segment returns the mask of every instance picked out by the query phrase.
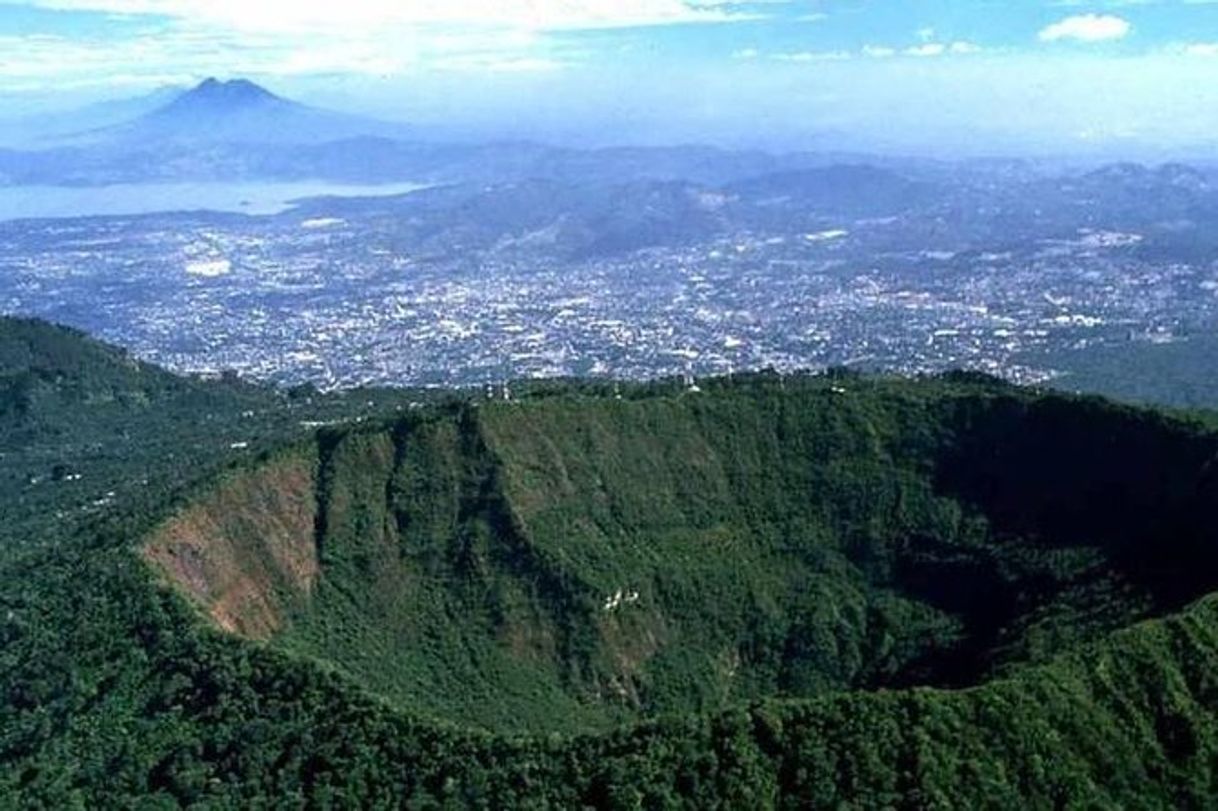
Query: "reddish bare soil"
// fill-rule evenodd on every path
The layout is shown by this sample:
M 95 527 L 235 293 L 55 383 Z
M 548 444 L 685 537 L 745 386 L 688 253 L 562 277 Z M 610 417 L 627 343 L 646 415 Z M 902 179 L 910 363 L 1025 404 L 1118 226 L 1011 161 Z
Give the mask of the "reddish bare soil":
M 267 639 L 284 625 L 292 609 L 307 600 L 320 573 L 315 540 L 316 493 L 314 461 L 303 454 L 283 457 L 255 470 L 232 475 L 202 499 L 185 508 L 158 528 L 144 547 L 144 557 L 224 629 L 248 638 Z

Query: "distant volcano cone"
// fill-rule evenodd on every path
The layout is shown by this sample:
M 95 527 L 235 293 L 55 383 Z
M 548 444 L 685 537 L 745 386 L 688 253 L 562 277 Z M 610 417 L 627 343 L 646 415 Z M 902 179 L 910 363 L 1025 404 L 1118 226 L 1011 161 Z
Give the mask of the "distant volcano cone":
M 368 136 L 399 137 L 405 132 L 402 127 L 316 108 L 284 98 L 251 81 L 240 79 L 225 81 L 209 78 L 164 105 L 141 117 L 108 130 L 107 135 L 116 140 L 143 144 L 161 142 L 212 142 L 250 144 L 312 144 Z

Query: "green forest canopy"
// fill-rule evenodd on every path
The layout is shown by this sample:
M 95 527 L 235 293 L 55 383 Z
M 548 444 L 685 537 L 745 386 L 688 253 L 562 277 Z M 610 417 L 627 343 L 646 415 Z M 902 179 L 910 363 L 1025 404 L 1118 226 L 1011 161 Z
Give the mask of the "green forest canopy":
M 0 791 L 20 807 L 641 807 L 1205 807 L 1215 794 L 1218 606 L 1213 597 L 1216 433 L 1203 422 L 1088 399 L 1030 392 L 968 375 L 921 381 L 835 376 L 714 380 L 696 394 L 672 382 L 619 387 L 574 383 L 526 385 L 515 404 L 407 392 L 281 393 L 240 384 L 176 379 L 77 335 L 29 322 L 5 322 L 0 376 L 5 551 L 0 576 Z M 166 524 L 213 506 L 232 520 L 219 534 L 248 551 L 259 508 L 224 483 L 257 481 L 271 493 L 283 458 L 303 459 L 317 499 L 317 575 L 307 592 L 276 591 L 278 625 L 254 641 L 215 628 L 206 597 L 190 593 L 142 556 Z

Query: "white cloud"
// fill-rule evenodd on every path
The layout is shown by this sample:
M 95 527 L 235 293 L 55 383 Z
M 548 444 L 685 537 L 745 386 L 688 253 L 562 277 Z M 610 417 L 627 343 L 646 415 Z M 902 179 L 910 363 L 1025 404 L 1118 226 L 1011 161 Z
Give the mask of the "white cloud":
M 1179 47 L 1180 52 L 1187 56 L 1206 57 L 1214 57 L 1218 56 L 1218 42 L 1199 42 L 1197 43 L 1189 43 Z
M 457 56 L 435 62 L 430 66 L 434 69 L 468 72 L 467 71 L 497 73 L 543 73 L 559 70 L 565 66 L 561 60 L 531 57 L 504 57 L 494 54 L 470 54 Z
M 335 73 L 383 75 L 432 69 L 523 73 L 552 71 L 587 57 L 568 41 L 548 35 L 558 32 L 676 24 L 711 24 L 758 18 L 765 5 L 789 0 L 581 0 L 23 0 L 25 6 L 122 15 L 148 24 L 141 35 L 122 39 L 11 37 L 0 43 L 0 77 L 10 86 L 19 80 L 102 82 L 107 76 L 164 73 L 190 77 L 245 74 L 266 76 Z
M 772 58 L 778 61 L 802 63 L 849 60 L 851 56 L 847 51 L 838 51 L 806 52 L 784 53 L 774 54 Z
M 968 55 L 980 53 L 984 50 L 980 45 L 969 41 L 958 40 L 950 43 L 936 42 L 927 42 L 917 45 L 910 46 L 902 50 L 887 46 L 870 44 L 864 45 L 861 51 L 863 56 L 878 59 L 884 59 L 893 57 L 899 54 L 904 56 L 926 58 L 939 57 L 947 54 L 958 55 Z
M 968 41 L 955 41 L 950 44 L 949 49 L 951 53 L 961 55 L 975 54 L 983 51 L 983 48 L 975 43 Z
M 887 46 L 869 45 L 864 46 L 862 51 L 865 56 L 876 58 L 889 58 L 895 56 L 897 51 L 893 48 Z
M 232 55 L 216 48 L 215 43 L 199 42 L 188 36 L 174 36 L 117 42 L 92 42 L 40 36 L 0 36 L 0 79 L 7 88 L 23 80 L 60 87 L 116 84 L 167 83 L 185 83 L 205 75 L 230 73 L 235 67 Z M 308 49 L 268 48 L 244 57 L 238 67 L 243 72 L 266 75 L 325 72 L 341 67 L 346 70 L 376 73 L 391 69 L 382 56 L 347 43 L 319 44 Z M 119 77 L 127 77 L 131 81 L 121 82 Z M 401 63 L 395 62 L 393 68 L 399 68 Z
M 561 69 L 581 55 L 560 47 L 534 32 L 505 30 L 406 38 L 341 34 L 333 36 L 207 31 L 173 25 L 150 36 L 111 41 L 83 40 L 49 36 L 0 36 L 0 84 L 8 88 L 52 84 L 57 87 L 103 86 L 113 84 L 185 84 L 209 75 L 226 76 L 282 77 L 338 73 L 370 75 L 413 74 L 425 71 L 492 73 L 543 73 Z
M 540 31 L 594 29 L 673 24 L 722 22 L 756 16 L 743 13 L 727 0 L 532 0 L 523 3 L 500 0 L 283 0 L 276 2 L 270 0 L 32 0 L 31 5 L 62 10 L 89 10 L 128 15 L 159 15 L 192 22 L 219 25 L 239 30 L 295 32 L 302 31 L 368 30 L 386 26 L 468 26 L 484 28 L 506 27 Z
M 64 10 L 90 11 L 127 16 L 148 23 L 141 35 L 124 38 L 17 36 L 0 37 L 0 78 L 8 87 L 22 81 L 104 83 L 109 77 L 171 74 L 175 76 L 235 75 L 278 76 L 331 73 L 382 75 L 430 70 L 511 73 L 552 71 L 587 57 L 551 32 L 699 23 L 721 23 L 756 17 L 763 3 L 787 0 L 763 0 L 745 4 L 724 0 L 28 0 L 25 5 Z
M 1131 24 L 1123 18 L 1113 15 L 1085 14 L 1067 17 L 1042 29 L 1039 33 L 1039 40 L 1046 42 L 1053 42 L 1065 40 L 1072 40 L 1082 42 L 1096 42 L 1122 39 L 1128 35 L 1132 29 Z

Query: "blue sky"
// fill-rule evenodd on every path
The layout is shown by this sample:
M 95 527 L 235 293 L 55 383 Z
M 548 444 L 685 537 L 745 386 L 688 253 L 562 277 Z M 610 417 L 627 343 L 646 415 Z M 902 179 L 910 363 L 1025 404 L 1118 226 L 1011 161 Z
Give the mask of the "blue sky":
M 11 112 L 132 94 L 168 84 L 185 85 L 210 75 L 249 76 L 283 92 L 346 109 L 482 133 L 645 141 L 697 140 L 777 147 L 857 145 L 894 150 L 1045 151 L 1128 147 L 1177 149 L 1207 144 L 1218 125 L 1218 16 L 1218 0 L 909 0 L 351 0 L 0 0 L 0 101 Z

